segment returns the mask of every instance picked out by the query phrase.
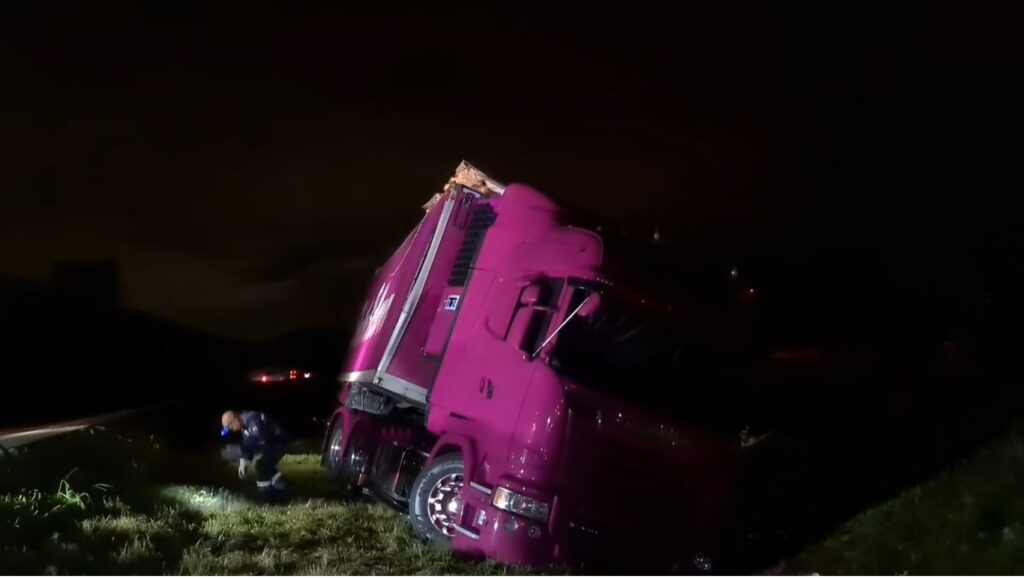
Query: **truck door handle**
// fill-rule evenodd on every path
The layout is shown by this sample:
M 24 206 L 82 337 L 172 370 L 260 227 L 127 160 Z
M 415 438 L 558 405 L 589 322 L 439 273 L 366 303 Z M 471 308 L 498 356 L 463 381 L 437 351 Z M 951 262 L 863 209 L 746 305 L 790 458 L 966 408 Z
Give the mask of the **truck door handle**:
M 480 393 L 484 395 L 488 401 L 493 398 L 494 390 L 494 384 L 490 379 L 485 377 L 486 378 L 481 378 L 479 388 Z

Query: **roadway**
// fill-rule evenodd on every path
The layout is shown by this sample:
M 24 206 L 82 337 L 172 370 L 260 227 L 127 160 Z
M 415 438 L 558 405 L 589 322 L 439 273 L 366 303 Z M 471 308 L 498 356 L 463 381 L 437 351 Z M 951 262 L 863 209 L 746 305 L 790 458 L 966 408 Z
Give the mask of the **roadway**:
M 0 447 L 7 449 L 18 448 L 38 441 L 95 426 L 106 425 L 143 412 L 146 408 L 139 408 L 95 416 L 80 418 L 68 421 L 57 423 L 44 424 L 5 429 L 0 429 Z

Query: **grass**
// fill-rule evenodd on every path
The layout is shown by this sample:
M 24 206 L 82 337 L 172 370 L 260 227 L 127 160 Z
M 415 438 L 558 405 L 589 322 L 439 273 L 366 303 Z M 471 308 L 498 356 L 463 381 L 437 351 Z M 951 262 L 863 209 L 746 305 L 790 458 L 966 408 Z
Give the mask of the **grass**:
M 1024 426 L 1018 425 L 998 441 L 984 448 L 971 458 L 925 484 L 909 489 L 894 499 L 862 513 L 846 523 L 829 539 L 804 551 L 789 564 L 789 571 L 804 573 L 874 575 L 888 574 L 943 575 L 1024 575 Z
M 491 563 L 467 561 L 420 543 L 412 534 L 406 521 L 394 512 L 367 501 L 348 502 L 335 499 L 314 454 L 288 455 L 280 466 L 291 484 L 295 498 L 289 505 L 263 506 L 234 475 L 234 468 L 212 453 L 181 453 L 161 447 L 153 441 L 133 439 L 108 431 L 96 430 L 41 442 L 0 460 L 0 574 L 316 574 L 518 574 L 523 571 Z
M 134 439 L 109 431 L 95 430 L 40 442 L 0 459 L 0 574 L 278 574 L 282 575 L 379 574 L 520 574 L 525 571 L 487 562 L 471 562 L 416 541 L 403 517 L 371 501 L 338 501 L 321 471 L 318 456 L 307 451 L 287 456 L 280 467 L 292 485 L 294 500 L 285 506 L 260 505 L 248 483 L 238 481 L 233 468 L 212 452 L 180 452 L 164 448 L 152 440 Z M 953 469 L 851 519 L 824 542 L 807 548 L 783 568 L 792 573 L 880 575 L 885 574 L 1024 574 L 1024 424 Z

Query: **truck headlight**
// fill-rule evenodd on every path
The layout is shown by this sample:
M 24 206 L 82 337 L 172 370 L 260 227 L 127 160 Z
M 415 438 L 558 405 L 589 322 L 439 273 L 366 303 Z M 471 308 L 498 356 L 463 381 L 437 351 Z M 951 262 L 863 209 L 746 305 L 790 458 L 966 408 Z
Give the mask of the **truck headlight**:
M 497 487 L 494 492 L 493 497 L 492 504 L 499 509 L 541 521 L 547 521 L 550 511 L 550 505 L 546 503 L 520 494 L 503 487 Z

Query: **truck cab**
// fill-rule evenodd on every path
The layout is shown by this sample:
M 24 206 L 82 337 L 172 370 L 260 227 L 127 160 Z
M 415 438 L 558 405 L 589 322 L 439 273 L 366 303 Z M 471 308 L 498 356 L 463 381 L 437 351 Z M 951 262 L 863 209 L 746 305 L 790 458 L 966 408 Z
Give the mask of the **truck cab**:
M 652 329 L 664 312 L 607 276 L 603 240 L 596 232 L 571 226 L 556 203 L 531 186 L 498 182 L 464 162 L 447 185 L 424 206 L 425 217 L 372 279 L 341 378 L 340 405 L 332 417 L 324 446 L 323 465 L 344 491 L 364 490 L 409 515 L 414 530 L 423 540 L 510 564 L 538 566 L 593 564 L 622 554 L 670 564 L 700 552 L 724 517 L 728 500 L 731 442 L 670 419 L 673 412 L 659 406 L 657 393 L 679 387 L 670 382 L 672 355 L 661 355 L 673 342 Z

